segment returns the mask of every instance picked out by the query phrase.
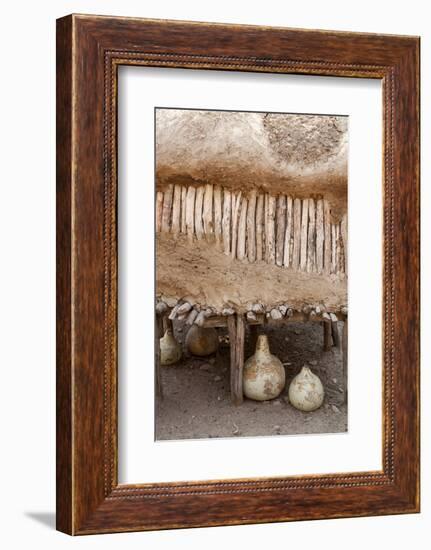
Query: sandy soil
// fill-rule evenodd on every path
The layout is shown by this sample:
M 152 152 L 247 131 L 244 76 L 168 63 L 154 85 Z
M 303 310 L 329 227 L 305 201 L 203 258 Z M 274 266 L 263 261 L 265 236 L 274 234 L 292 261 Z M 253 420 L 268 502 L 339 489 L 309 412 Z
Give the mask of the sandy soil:
M 320 323 L 296 324 L 292 323 L 281 327 L 266 327 L 265 331 L 269 336 L 271 351 L 283 361 L 286 371 L 286 387 L 280 398 L 272 401 L 258 402 L 247 400 L 238 408 L 231 404 L 229 388 L 229 350 L 225 333 L 220 330 L 221 345 L 217 355 L 207 358 L 190 357 L 185 354 L 182 361 L 176 365 L 162 368 L 164 399 L 156 404 L 156 439 L 161 440 L 251 436 L 345 432 L 347 428 L 347 407 L 343 404 L 342 367 L 341 352 L 335 348 L 328 352 L 323 352 L 323 331 Z M 290 382 L 304 364 L 308 364 L 321 379 L 326 391 L 324 404 L 316 411 L 309 413 L 300 412 L 289 404 L 287 393 Z M 187 329 L 180 324 L 174 327 L 177 339 L 183 342 Z M 252 355 L 250 334 L 246 336 L 246 357 Z
M 234 307 L 237 312 L 247 311 L 247 303 L 255 303 L 257 295 L 262 304 L 275 306 L 285 302 L 294 309 L 301 309 L 304 304 L 323 305 L 329 310 L 338 311 L 341 305 L 347 304 L 347 278 L 343 275 L 332 275 L 328 276 L 299 272 L 263 262 L 248 263 L 247 261 L 233 260 L 217 249 L 215 243 L 210 244 L 205 241 L 195 241 L 191 247 L 184 235 L 174 238 L 172 234 L 157 234 L 157 294 L 163 296 L 181 298 L 194 304 L 209 305 L 220 310 L 224 307 Z

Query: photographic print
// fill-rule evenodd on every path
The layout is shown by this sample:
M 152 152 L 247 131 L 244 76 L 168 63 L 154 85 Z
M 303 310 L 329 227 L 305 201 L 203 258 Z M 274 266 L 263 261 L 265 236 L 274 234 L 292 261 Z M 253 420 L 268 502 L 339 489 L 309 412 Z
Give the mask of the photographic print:
M 155 151 L 156 183 L 155 204 L 156 258 L 155 341 L 156 373 L 155 440 L 165 440 L 266 436 L 347 432 L 347 316 L 348 246 L 347 217 L 348 176 L 348 117 L 340 115 L 155 108 Z

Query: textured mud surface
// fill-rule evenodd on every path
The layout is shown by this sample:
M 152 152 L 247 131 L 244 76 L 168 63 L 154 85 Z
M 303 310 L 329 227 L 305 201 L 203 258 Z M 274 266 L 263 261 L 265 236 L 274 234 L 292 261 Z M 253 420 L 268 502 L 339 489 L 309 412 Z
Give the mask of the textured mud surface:
M 281 327 L 267 327 L 265 330 L 269 337 L 271 352 L 282 360 L 286 373 L 286 386 L 280 398 L 271 401 L 259 402 L 245 399 L 243 405 L 236 407 L 231 403 L 229 388 L 229 349 L 226 343 L 220 347 L 218 354 L 205 358 L 192 357 L 184 355 L 182 361 L 176 365 L 162 368 L 164 399 L 156 404 L 156 439 L 161 440 L 297 434 L 334 433 L 347 431 L 347 408 L 344 404 L 342 381 L 342 360 L 340 351 L 335 348 L 328 352 L 323 352 L 323 330 L 320 323 L 296 324 L 292 323 Z M 290 382 L 305 363 L 321 378 L 325 391 L 325 399 L 321 408 L 313 412 L 304 413 L 293 408 L 288 402 L 288 389 Z M 181 325 L 177 325 L 175 330 L 177 338 L 183 342 L 187 329 Z M 246 358 L 253 354 L 250 335 L 246 334 Z M 221 330 L 220 337 L 226 342 L 226 334 Z
M 158 187 L 168 183 L 180 183 L 184 184 L 209 182 L 216 183 L 225 187 L 247 191 L 254 187 L 275 193 L 291 194 L 296 197 L 307 197 L 315 195 L 324 195 L 331 205 L 331 212 L 334 218 L 339 220 L 347 208 L 347 150 L 348 146 L 347 117 L 337 116 L 306 115 L 164 109 L 158 109 L 156 113 L 156 166 Z
M 157 239 L 157 295 L 172 296 L 203 305 L 207 304 L 220 309 L 226 306 L 232 306 L 238 311 L 246 311 L 248 303 L 260 302 L 267 305 L 278 305 L 278 303 L 288 303 L 290 307 L 300 309 L 305 304 L 323 304 L 329 309 L 339 309 L 340 305 L 347 304 L 347 283 L 344 275 L 335 275 L 325 276 L 309 273 L 303 273 L 261 262 L 251 264 L 246 261 L 233 260 L 217 249 L 215 245 L 209 245 L 204 241 L 195 241 L 191 247 L 185 236 L 175 238 L 170 234 L 158 234 Z

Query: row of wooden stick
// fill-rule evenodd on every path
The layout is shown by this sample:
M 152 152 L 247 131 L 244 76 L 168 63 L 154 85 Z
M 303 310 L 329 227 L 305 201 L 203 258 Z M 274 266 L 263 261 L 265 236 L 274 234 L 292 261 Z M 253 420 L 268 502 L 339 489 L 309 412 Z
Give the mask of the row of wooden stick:
M 187 234 L 191 242 L 194 238 L 215 242 L 224 253 L 240 260 L 252 262 L 261 261 L 276 265 L 312 273 L 342 273 L 347 271 L 347 215 L 338 223 L 332 223 L 329 204 L 325 199 L 306 198 L 302 199 L 284 195 L 277 196 L 252 190 L 246 195 L 239 191 L 235 192 L 217 185 L 208 184 L 196 186 L 184 186 L 170 184 L 162 191 L 156 193 L 156 231 L 175 234 Z

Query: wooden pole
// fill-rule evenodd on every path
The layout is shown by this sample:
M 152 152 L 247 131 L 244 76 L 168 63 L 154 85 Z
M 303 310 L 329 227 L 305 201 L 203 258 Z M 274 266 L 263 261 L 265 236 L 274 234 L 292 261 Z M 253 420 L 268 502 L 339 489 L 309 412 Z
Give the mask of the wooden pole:
M 283 265 L 283 260 L 285 244 L 286 222 L 286 211 L 287 207 L 285 195 L 280 195 L 277 200 L 276 228 L 276 263 L 279 267 Z
M 214 231 L 215 235 L 216 243 L 219 248 L 221 247 L 222 225 L 222 189 L 220 185 L 215 185 L 214 188 Z
M 328 201 L 324 199 L 323 203 L 324 213 L 324 273 L 328 275 L 331 269 L 331 230 L 330 213 L 330 209 Z
M 234 404 L 239 406 L 243 401 L 243 377 L 244 355 L 245 325 L 245 321 L 243 315 L 239 314 L 236 317 L 236 331 L 235 354 L 235 364 L 233 376 L 234 390 L 232 395 Z
M 187 233 L 189 241 L 193 242 L 194 232 L 194 214 L 195 200 L 196 190 L 194 186 L 189 186 L 187 190 L 186 203 L 186 225 Z
M 335 268 L 335 272 L 338 273 L 341 271 L 341 246 L 340 229 L 340 225 L 338 222 L 335 226 L 336 248 L 336 257 Z
M 260 193 L 257 199 L 256 214 L 256 261 L 262 261 L 263 257 L 263 241 L 264 219 L 264 195 Z
M 306 271 L 307 265 L 307 255 L 308 233 L 308 213 L 309 199 L 303 199 L 302 202 L 301 230 L 301 241 L 300 264 L 300 268 L 302 271 Z
M 173 184 L 169 184 L 166 189 L 164 193 L 162 219 L 161 232 L 170 232 L 171 214 L 173 195 Z
M 196 190 L 195 202 L 194 219 L 195 217 L 194 223 L 196 236 L 198 240 L 203 239 L 204 235 L 203 221 L 202 216 L 202 212 L 204 191 L 204 187 L 201 185 L 199 185 Z
M 246 234 L 247 214 L 248 202 L 245 196 L 242 201 L 239 220 L 238 227 L 237 252 L 237 256 L 240 261 L 246 259 Z
M 338 321 L 336 316 L 332 314 L 330 314 L 331 320 L 331 329 L 333 342 L 335 347 L 339 348 L 340 346 L 340 337 L 338 327 Z
M 208 241 L 212 241 L 214 237 L 214 231 L 213 208 L 213 185 L 209 184 L 205 184 L 205 189 L 203 207 L 203 214 L 204 230 L 206 237 Z
M 292 261 L 292 265 L 293 269 L 297 270 L 299 269 L 300 261 L 301 237 L 301 199 L 295 198 L 293 206 L 293 233 L 294 241 L 293 246 Z
M 315 211 L 315 204 L 312 198 L 308 200 L 308 241 L 307 248 L 308 246 L 307 261 L 307 272 L 316 272 L 316 237 L 315 228 L 316 224 Z
M 231 192 L 225 188 L 223 195 L 223 211 L 222 228 L 223 244 L 224 254 L 229 255 L 231 251 L 230 249 L 231 229 L 231 221 L 232 203 Z
M 168 315 L 164 315 L 163 314 L 162 319 L 163 335 L 168 329 L 173 330 L 173 326 L 172 322 L 169 318 Z
M 235 402 L 236 380 L 235 376 L 236 372 L 236 322 L 235 315 L 227 316 L 227 323 L 229 339 L 230 351 L 230 382 L 231 398 L 233 402 Z
M 347 274 L 348 272 L 348 237 L 347 214 L 344 214 L 344 215 L 341 222 L 341 234 L 343 247 L 344 257 L 344 270 Z
M 336 273 L 336 235 L 335 224 L 331 224 L 331 273 Z
M 160 339 L 162 335 L 163 329 L 163 322 L 161 316 L 156 315 L 155 318 L 155 375 L 155 384 L 156 394 L 159 399 L 163 400 L 163 389 L 162 385 L 161 364 Z
M 256 219 L 255 221 L 256 213 L 256 201 L 257 193 L 255 189 L 251 191 L 250 196 L 248 201 L 247 218 L 247 253 L 249 262 L 254 262 L 256 259 Z
M 181 188 L 181 233 L 186 234 L 186 206 L 187 188 L 183 185 Z
M 238 221 L 241 202 L 241 190 L 235 196 L 232 205 L 233 214 L 232 225 L 232 235 L 231 252 L 231 256 L 233 259 L 236 257 L 237 243 Z
M 266 250 L 266 261 L 271 264 L 275 264 L 275 221 L 276 201 L 276 197 L 266 194 L 266 198 L 265 205 L 266 206 L 265 215 L 266 226 L 265 228 Z
M 316 208 L 316 270 L 319 274 L 323 272 L 324 260 L 324 223 L 323 200 L 318 198 Z
M 291 244 L 293 232 L 293 202 L 291 197 L 287 197 L 286 204 L 286 223 L 284 243 L 283 264 L 285 267 L 289 267 L 291 264 L 291 251 L 292 247 Z
M 173 199 L 172 214 L 172 233 L 177 236 L 180 232 L 181 218 L 181 186 L 176 184 L 174 187 Z
M 332 338 L 331 323 L 327 321 L 322 321 L 324 336 L 324 345 L 323 347 L 324 351 L 330 351 L 332 346 Z
M 343 368 L 343 382 L 344 398 L 344 402 L 347 403 L 348 391 L 348 318 L 346 318 L 343 324 L 342 339 Z
M 159 191 L 156 194 L 156 231 L 158 234 L 161 230 L 162 222 L 163 200 L 163 192 Z

